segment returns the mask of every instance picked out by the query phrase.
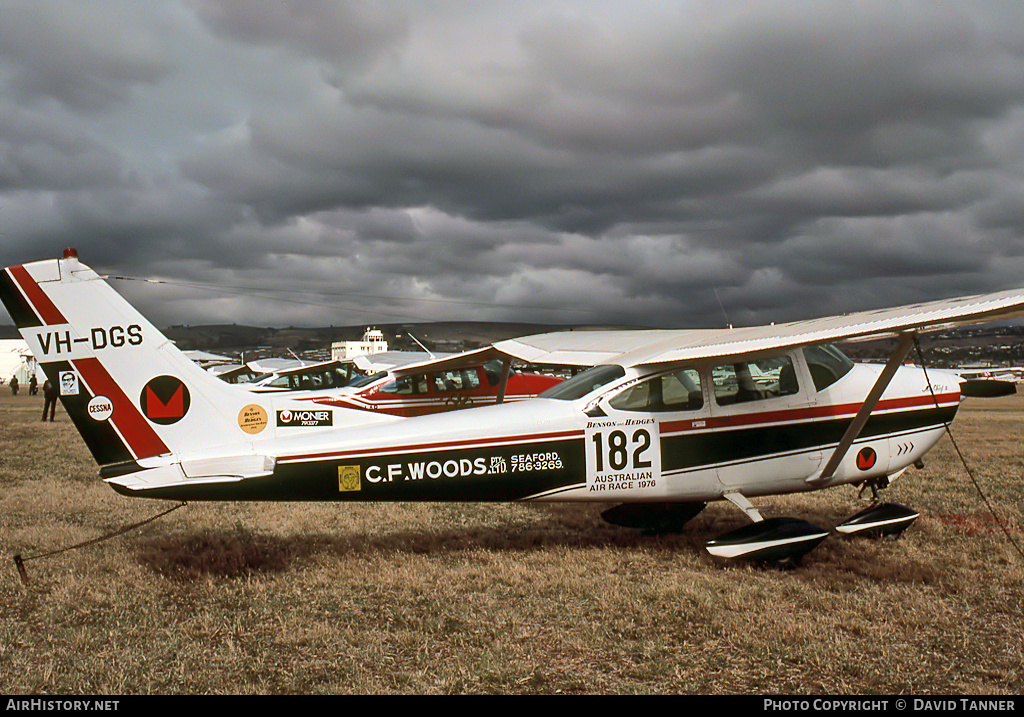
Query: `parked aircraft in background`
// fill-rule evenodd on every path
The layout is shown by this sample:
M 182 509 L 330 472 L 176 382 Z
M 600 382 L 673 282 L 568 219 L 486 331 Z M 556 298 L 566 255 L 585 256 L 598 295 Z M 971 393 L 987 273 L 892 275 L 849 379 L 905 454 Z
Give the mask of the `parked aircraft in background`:
M 561 381 L 559 376 L 511 371 L 505 383 L 501 381 L 502 364 L 501 355 L 493 349 L 483 349 L 424 360 L 422 353 L 409 354 L 419 360 L 404 362 L 394 354 L 387 362 L 392 368 L 369 375 L 358 373 L 355 359 L 301 365 L 254 377 L 247 381 L 229 380 L 255 393 L 289 393 L 290 399 L 328 406 L 379 412 L 406 417 L 497 403 L 500 389 L 504 387 L 503 401 L 514 401 L 533 397 Z
M 344 361 L 329 361 L 320 363 L 299 365 L 256 376 L 246 382 L 234 381 L 254 392 L 301 392 L 330 390 L 343 388 L 349 385 L 354 378 L 362 377 L 350 360 Z
M 741 509 L 752 523 L 705 543 L 712 556 L 795 564 L 830 531 L 792 517 L 764 517 L 751 499 L 852 484 L 875 495 L 906 469 L 919 463 L 953 419 L 962 395 L 956 374 L 903 365 L 921 331 L 1024 316 L 1024 291 L 1012 291 L 770 326 L 716 330 L 562 332 L 499 342 L 492 349 L 502 360 L 496 406 L 402 419 L 377 410 L 352 410 L 294 399 L 295 392 L 258 394 L 222 382 L 195 365 L 69 250 L 63 258 L 7 268 L 0 276 L 0 297 L 50 379 L 62 387 L 63 404 L 100 466 L 100 476 L 123 495 L 183 500 L 414 501 L 574 501 L 619 504 L 602 514 L 612 523 L 652 529 L 677 529 L 712 501 L 727 501 Z M 503 404 L 513 359 L 532 364 L 593 366 L 532 400 Z M 898 534 L 918 516 L 910 507 L 877 502 L 834 528 L 848 534 Z M 898 344 L 885 365 L 854 364 L 831 344 L 871 336 L 893 336 Z
M 532 398 L 563 381 L 561 377 L 546 374 L 512 371 L 502 377 L 504 355 L 492 348 L 486 348 L 405 365 L 353 380 L 347 389 L 319 395 L 297 396 L 318 404 L 347 408 L 382 412 L 407 417 Z
M 251 382 L 256 379 L 266 375 L 255 370 L 245 364 L 225 364 L 207 368 L 206 370 L 217 377 L 221 380 L 231 384 L 246 384 Z

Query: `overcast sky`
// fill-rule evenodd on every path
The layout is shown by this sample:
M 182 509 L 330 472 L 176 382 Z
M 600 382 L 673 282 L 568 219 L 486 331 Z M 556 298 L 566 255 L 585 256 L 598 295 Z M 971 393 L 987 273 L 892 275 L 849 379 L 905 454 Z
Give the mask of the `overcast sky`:
M 165 283 L 114 282 L 156 325 L 212 323 L 313 326 L 455 319 L 630 324 L 672 327 L 765 323 L 1024 286 L 1024 26 L 1020 1 L 906 2 L 887 0 L 596 2 L 429 0 L 286 1 L 0 0 L 0 259 L 4 266 L 57 256 L 68 245 L 102 274 L 162 279 Z

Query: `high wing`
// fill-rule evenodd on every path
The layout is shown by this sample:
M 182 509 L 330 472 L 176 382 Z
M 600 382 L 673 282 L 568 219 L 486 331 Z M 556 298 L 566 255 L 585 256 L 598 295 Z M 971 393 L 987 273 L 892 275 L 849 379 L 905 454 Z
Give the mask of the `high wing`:
M 492 360 L 505 358 L 504 354 L 494 347 L 486 347 L 457 354 L 451 354 L 406 364 L 390 369 L 390 373 L 396 376 L 402 376 L 420 373 L 427 371 L 444 371 L 477 366 Z
M 499 342 L 494 347 L 512 357 L 533 363 L 591 366 L 603 363 L 614 363 L 630 366 L 667 363 L 705 358 L 756 355 L 797 346 L 827 343 L 849 340 L 895 336 L 908 332 L 921 332 L 1024 316 L 1024 289 L 1008 291 L 786 323 L 744 328 L 684 330 L 572 331 L 542 334 Z
M 337 368 L 353 363 L 349 361 L 329 360 L 324 362 L 314 363 L 307 363 L 297 366 L 278 370 L 276 373 L 280 375 L 287 375 L 298 374 L 310 370 L 321 370 Z
M 432 360 L 440 356 L 448 356 L 449 354 L 438 355 L 420 351 L 389 351 L 372 354 L 353 356 L 352 361 L 362 373 L 371 374 L 398 368 L 410 364 Z

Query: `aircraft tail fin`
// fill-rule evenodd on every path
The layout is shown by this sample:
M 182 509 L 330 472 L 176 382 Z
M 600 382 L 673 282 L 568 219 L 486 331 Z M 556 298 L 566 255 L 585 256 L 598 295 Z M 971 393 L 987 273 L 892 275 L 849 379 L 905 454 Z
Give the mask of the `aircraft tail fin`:
M 138 471 L 140 460 L 173 454 L 203 455 L 204 451 L 236 445 L 238 453 L 253 453 L 252 441 L 274 436 L 274 410 L 296 406 L 294 401 L 251 392 L 220 380 L 194 363 L 92 270 L 79 262 L 75 250 L 66 250 L 63 258 L 10 267 L 0 272 L 0 297 L 50 381 L 59 388 L 61 401 L 105 476 Z

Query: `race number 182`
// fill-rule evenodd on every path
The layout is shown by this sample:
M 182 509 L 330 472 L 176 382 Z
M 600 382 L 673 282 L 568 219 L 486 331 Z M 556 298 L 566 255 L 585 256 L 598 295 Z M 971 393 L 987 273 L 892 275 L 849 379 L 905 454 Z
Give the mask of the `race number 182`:
M 656 448 L 652 448 L 652 439 L 650 431 L 646 428 L 627 429 L 617 428 L 606 432 L 601 431 L 595 432 L 590 437 L 594 450 L 594 473 L 602 473 L 607 470 L 618 471 L 629 471 L 650 469 Z

